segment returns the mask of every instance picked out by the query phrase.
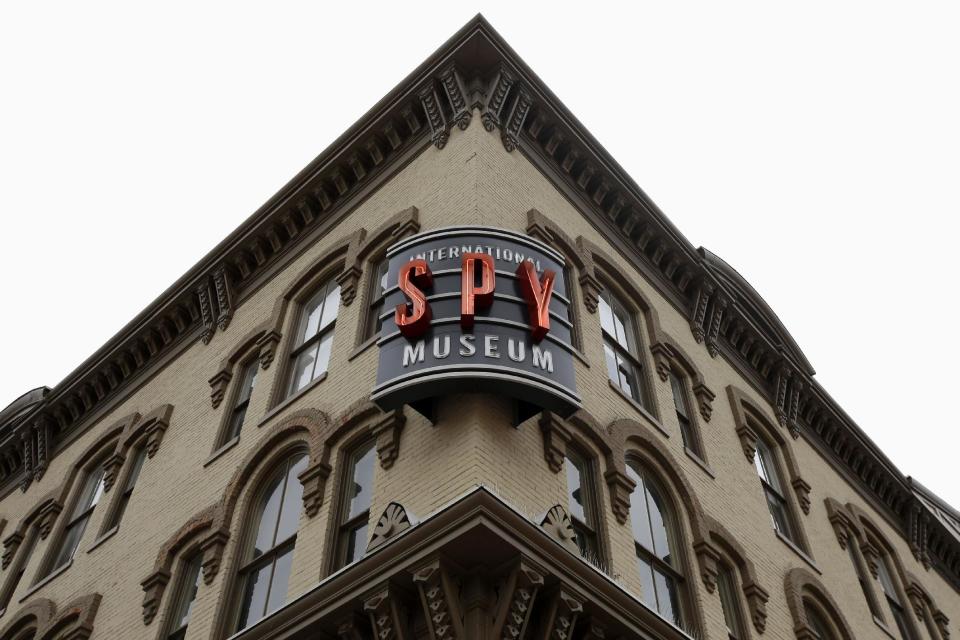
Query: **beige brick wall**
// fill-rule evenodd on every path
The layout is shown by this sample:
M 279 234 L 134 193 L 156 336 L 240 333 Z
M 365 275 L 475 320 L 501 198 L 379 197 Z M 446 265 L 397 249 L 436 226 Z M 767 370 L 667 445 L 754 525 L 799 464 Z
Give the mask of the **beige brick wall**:
M 44 478 L 25 493 L 14 491 L 0 501 L 0 514 L 9 520 L 6 536 L 20 517 L 59 485 L 78 455 L 121 416 L 169 402 L 176 408 L 159 452 L 145 466 L 119 532 L 91 551 L 106 509 L 98 507 L 71 568 L 25 598 L 43 556 L 51 551 L 56 535 L 39 544 L 0 628 L 21 604 L 46 597 L 61 605 L 78 595 L 99 591 L 104 596 L 96 621 L 96 638 L 143 638 L 157 635 L 173 589 L 168 590 L 157 619 L 147 628 L 141 619 L 141 580 L 151 571 L 158 549 L 191 515 L 217 501 L 242 460 L 258 447 L 263 432 L 298 408 L 315 407 L 334 417 L 368 394 L 375 381 L 377 354 L 372 346 L 352 359 L 364 296 L 340 310 L 328 378 L 261 426 L 274 385 L 281 384 L 283 357 L 259 376 L 239 443 L 206 466 L 229 399 L 213 410 L 207 380 L 244 335 L 271 316 L 274 303 L 296 275 L 361 225 L 371 231 L 402 209 L 417 206 L 423 230 L 454 224 L 481 224 L 524 230 L 527 210 L 536 208 L 574 237 L 582 235 L 616 258 L 619 267 L 657 310 L 662 330 L 694 358 L 709 387 L 717 393 L 711 422 L 699 421 L 710 473 L 683 452 L 669 384 L 649 375 L 655 409 L 669 437 L 659 436 L 707 513 L 721 522 L 749 552 L 761 583 L 769 592 L 767 638 L 791 638 L 793 625 L 784 595 L 783 578 L 791 568 L 810 565 L 774 535 L 754 468 L 744 457 L 725 390 L 732 383 L 763 405 L 760 398 L 723 358 L 712 359 L 692 338 L 687 322 L 520 153 L 506 154 L 497 136 L 486 132 L 476 122 L 464 132 L 455 129 L 445 150 L 429 147 L 341 223 L 241 305 L 227 331 L 216 333 L 210 345 L 195 344 L 54 459 Z M 507 400 L 464 393 L 441 401 L 436 426 L 409 411 L 398 458 L 391 469 L 376 468 L 376 490 L 371 511 L 374 519 L 392 499 L 422 519 L 478 484 L 486 485 L 532 517 L 565 500 L 565 475 L 552 473 L 543 458 L 543 441 L 535 419 L 513 428 Z M 803 438 L 790 442 L 804 478 L 811 484 L 812 511 L 800 519 L 818 575 L 860 638 L 886 638 L 871 618 L 844 550 L 840 549 L 822 503 L 825 497 L 860 505 L 879 523 L 906 569 L 919 577 L 955 626 L 960 619 L 960 596 L 934 572 L 927 571 L 914 560 L 905 542 Z M 586 361 L 577 364 L 577 382 L 585 407 L 602 426 L 624 416 L 649 425 L 651 420 L 610 388 L 604 366 L 598 317 L 580 308 Z M 332 494 L 337 468 L 326 485 L 323 505 L 315 518 L 302 516 L 289 592 L 293 596 L 314 586 L 323 573 L 328 551 L 327 538 L 337 499 Z M 201 585 L 188 638 L 209 638 L 236 557 L 240 526 L 253 488 L 237 508 L 223 567 L 211 585 Z M 614 520 L 600 459 L 597 478 L 612 573 L 627 590 L 639 593 L 630 527 Z M 707 638 L 725 638 L 719 601 L 698 579 L 687 520 L 683 517 L 688 587 L 702 610 Z M 288 313 L 278 354 L 288 350 L 290 317 Z M 652 371 L 653 359 L 644 348 L 647 369 Z

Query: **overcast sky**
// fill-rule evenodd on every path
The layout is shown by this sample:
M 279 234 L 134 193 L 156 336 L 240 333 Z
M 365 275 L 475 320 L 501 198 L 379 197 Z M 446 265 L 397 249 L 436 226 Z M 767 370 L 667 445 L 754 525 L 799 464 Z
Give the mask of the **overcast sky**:
M 619 4 L 527 3 L 483 3 L 486 17 L 696 246 L 704 245 L 738 269 L 769 302 L 816 368 L 818 380 L 902 470 L 959 507 L 957 412 L 960 308 L 954 236 L 958 228 L 960 157 L 960 4 L 943 2 L 638 3 L 626 14 Z M 374 9 L 359 3 L 159 3 L 4 3 L 0 9 L 0 282 L 5 365 L 0 372 L 0 407 L 34 386 L 54 386 L 240 223 L 478 11 L 468 3 L 391 3 Z

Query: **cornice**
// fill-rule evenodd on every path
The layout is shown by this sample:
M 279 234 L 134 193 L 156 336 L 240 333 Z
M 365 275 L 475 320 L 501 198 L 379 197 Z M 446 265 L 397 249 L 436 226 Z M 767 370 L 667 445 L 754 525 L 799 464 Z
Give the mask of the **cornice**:
M 105 409 L 186 339 L 209 342 L 217 331 L 227 331 L 236 308 L 288 257 L 340 218 L 429 143 L 443 149 L 453 125 L 465 129 L 477 114 L 484 129 L 499 134 L 507 151 L 518 150 L 533 162 L 690 323 L 692 333 L 713 358 L 722 355 L 770 402 L 780 422 L 795 438 L 803 434 L 836 466 L 855 480 L 907 539 L 919 535 L 912 513 L 929 511 L 899 471 L 814 379 L 812 367 L 766 303 L 736 272 L 704 250 L 697 250 L 481 15 L 476 16 L 208 254 L 13 425 L 0 425 L 0 486 L 19 480 L 23 489 L 42 475 L 53 447 Z M 960 585 L 960 542 L 943 536 L 932 562 L 956 585 Z

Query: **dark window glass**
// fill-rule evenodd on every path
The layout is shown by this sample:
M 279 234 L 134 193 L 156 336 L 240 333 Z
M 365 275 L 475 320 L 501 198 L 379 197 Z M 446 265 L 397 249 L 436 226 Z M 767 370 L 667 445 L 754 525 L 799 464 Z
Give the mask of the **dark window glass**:
M 877 611 L 874 600 L 870 592 L 870 588 L 868 583 L 861 563 L 857 555 L 854 539 L 851 539 L 847 541 L 846 549 L 855 570 L 862 592 L 870 610 L 873 615 L 882 619 L 882 615 Z
M 672 532 L 672 519 L 662 493 L 646 472 L 628 465 L 627 472 L 636 484 L 631 497 L 630 515 L 642 591 L 641 596 L 645 603 L 678 626 L 683 626 L 683 607 L 679 593 L 679 588 L 683 581 L 679 562 L 672 550 L 675 544 Z
M 577 350 L 582 350 L 582 343 L 580 337 L 576 320 L 575 295 L 573 289 L 573 270 L 568 266 L 563 269 L 563 276 L 566 287 L 569 304 L 567 308 L 567 319 L 570 323 L 571 343 Z
M 369 519 L 369 511 L 372 499 L 376 452 L 372 442 L 362 447 L 352 455 L 343 482 L 343 491 L 339 531 L 340 549 L 337 568 L 351 564 L 362 558 L 366 550 Z
M 728 635 L 731 640 L 740 640 L 745 638 L 742 615 L 736 590 L 733 570 L 725 566 L 721 566 L 717 579 L 717 587 Z
M 885 555 L 878 563 L 878 579 L 899 632 L 900 637 L 904 640 L 912 640 L 913 637 L 907 622 L 905 611 L 895 587 L 888 565 L 888 559 Z
M 302 307 L 293 350 L 291 354 L 291 369 L 287 395 L 293 395 L 326 372 L 329 360 L 340 297 L 340 288 L 333 279 L 319 289 Z
M 78 497 L 63 535 L 59 549 L 49 572 L 49 574 L 69 563 L 73 558 L 95 507 L 101 498 L 103 491 L 103 469 L 99 466 L 87 473 L 81 492 Z
M 787 538 L 796 543 L 787 501 L 782 486 L 774 452 L 769 448 L 763 440 L 758 439 L 754 461 L 758 473 L 775 530 Z
M 193 608 L 201 577 L 201 556 L 198 555 L 187 563 L 182 577 L 179 591 L 177 595 L 176 603 L 171 615 L 171 631 L 168 636 L 169 640 L 181 640 L 185 637 L 188 624 Z
M 365 330 L 365 340 L 379 334 L 382 328 L 382 315 L 384 311 L 384 301 L 387 285 L 387 275 L 388 263 L 384 258 L 376 266 L 371 275 L 367 316 L 364 326 Z
M 694 426 L 688 405 L 687 389 L 683 380 L 671 372 L 669 375 L 674 401 L 675 409 L 680 429 L 682 440 L 685 447 L 698 456 L 702 457 L 702 451 L 699 440 L 694 430 Z
M 246 364 L 243 370 L 235 403 L 230 415 L 228 428 L 224 436 L 224 442 L 231 440 L 239 436 L 244 422 L 252 392 L 255 385 L 259 362 L 255 359 Z
M 242 596 L 237 631 L 247 627 L 279 608 L 285 601 L 295 545 L 303 488 L 297 476 L 307 467 L 307 457 L 302 454 L 295 454 L 289 458 L 266 484 L 260 499 L 255 537 L 252 548 L 248 553 L 249 560 L 241 569 Z
M 587 460 L 574 451 L 568 451 L 565 464 L 568 496 L 568 507 L 572 525 L 576 535 L 581 554 L 585 558 L 593 562 L 600 562 L 596 517 L 595 515 L 593 483 L 591 466 Z
M 641 404 L 646 405 L 642 390 L 642 366 L 637 346 L 635 329 L 632 318 L 623 305 L 607 291 L 600 296 L 599 308 L 608 376 L 612 383 L 624 393 Z
M 808 625 L 815 636 L 819 640 L 833 640 L 833 635 L 830 631 L 830 627 L 822 616 L 819 611 L 810 606 L 805 603 L 804 608 L 805 615 L 807 619 Z
M 146 457 L 146 447 L 141 447 L 136 449 L 133 455 L 132 465 L 127 474 L 122 492 L 118 499 L 117 505 L 115 510 L 111 517 L 108 529 L 119 525 L 131 498 L 134 488 L 139 476 Z

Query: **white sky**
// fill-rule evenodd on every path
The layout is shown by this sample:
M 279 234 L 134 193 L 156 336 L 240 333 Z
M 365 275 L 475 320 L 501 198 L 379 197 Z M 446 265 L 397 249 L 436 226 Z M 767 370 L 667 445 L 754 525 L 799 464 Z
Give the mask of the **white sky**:
M 958 374 L 958 267 L 953 252 L 960 198 L 956 190 L 960 166 L 960 4 L 943 2 L 679 3 L 616 3 L 524 3 L 484 2 L 484 15 L 692 241 L 719 254 L 747 278 L 778 313 L 819 373 L 816 377 L 901 469 L 960 507 L 960 482 L 956 480 Z M 54 386 L 215 245 L 459 28 L 479 7 L 460 3 L 313 4 L 308 3 L 60 3 L 4 3 L 0 8 L 0 289 L 5 365 L 0 372 L 0 407 L 36 385 Z

